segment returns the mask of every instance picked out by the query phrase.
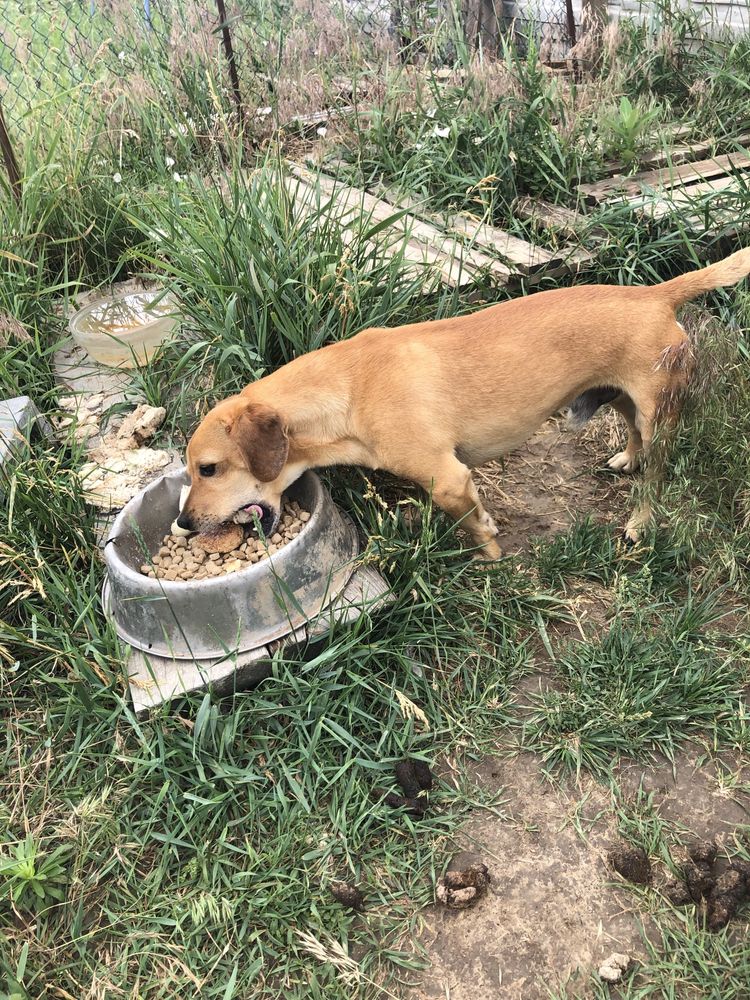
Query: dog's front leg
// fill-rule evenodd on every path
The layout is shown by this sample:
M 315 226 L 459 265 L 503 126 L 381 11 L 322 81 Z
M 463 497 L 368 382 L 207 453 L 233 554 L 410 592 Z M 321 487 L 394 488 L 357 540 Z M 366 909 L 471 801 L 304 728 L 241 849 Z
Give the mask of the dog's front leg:
M 426 489 L 431 491 L 434 502 L 460 523 L 470 534 L 474 543 L 480 549 L 475 558 L 490 560 L 500 559 L 502 553 L 496 539 L 499 530 L 492 518 L 484 508 L 468 467 L 452 455 L 443 459 L 434 467 L 429 481 L 422 476 L 414 478 Z

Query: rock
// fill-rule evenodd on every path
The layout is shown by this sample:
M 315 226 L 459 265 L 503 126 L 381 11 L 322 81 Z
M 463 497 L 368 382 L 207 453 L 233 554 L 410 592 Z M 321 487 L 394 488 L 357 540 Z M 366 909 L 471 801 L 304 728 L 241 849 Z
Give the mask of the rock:
M 154 407 L 147 404 L 140 404 L 129 414 L 123 420 L 115 435 L 115 446 L 123 450 L 129 450 L 139 448 L 154 435 L 165 419 L 166 411 L 164 407 Z
M 107 510 L 121 508 L 145 486 L 171 459 L 167 452 L 144 448 L 122 453 L 108 453 L 100 446 L 90 453 L 92 460 L 81 467 L 80 474 L 86 498 L 88 502 L 100 509 Z
M 602 964 L 598 970 L 598 974 L 602 980 L 608 983 L 615 983 L 619 982 L 630 967 L 632 963 L 631 959 L 628 955 L 620 953 L 612 953 Z

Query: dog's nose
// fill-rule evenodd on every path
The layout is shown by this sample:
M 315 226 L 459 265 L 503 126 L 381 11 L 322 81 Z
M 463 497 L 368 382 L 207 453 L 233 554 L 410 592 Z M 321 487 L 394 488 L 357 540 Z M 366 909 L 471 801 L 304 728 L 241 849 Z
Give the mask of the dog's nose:
M 177 525 L 184 530 L 190 531 L 194 530 L 192 521 L 189 515 L 184 510 L 181 511 L 176 520 Z

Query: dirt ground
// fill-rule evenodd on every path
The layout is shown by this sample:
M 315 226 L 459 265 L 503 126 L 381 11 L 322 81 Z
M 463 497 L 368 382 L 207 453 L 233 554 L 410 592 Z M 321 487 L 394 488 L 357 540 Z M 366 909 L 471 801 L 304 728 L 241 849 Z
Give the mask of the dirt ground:
M 474 477 L 483 501 L 500 528 L 499 542 L 505 553 L 512 554 L 527 548 L 531 538 L 553 536 L 566 528 L 583 513 L 591 513 L 597 520 L 612 521 L 614 530 L 626 523 L 629 513 L 627 504 L 632 481 L 628 476 L 620 477 L 606 471 L 606 460 L 624 445 L 624 427 L 615 414 L 607 408 L 595 417 L 583 432 L 574 432 L 567 428 L 564 417 L 551 417 L 525 445 L 499 462 L 491 463 L 475 471 Z
M 550 989 L 564 987 L 585 996 L 585 979 L 614 951 L 642 958 L 645 950 L 640 928 L 644 916 L 631 910 L 631 895 L 617 887 L 618 877 L 606 869 L 606 850 L 619 842 L 610 790 L 589 778 L 553 786 L 540 770 L 538 758 L 524 753 L 515 758 L 487 760 L 477 771 L 477 782 L 502 797 L 503 819 L 488 811 L 479 813 L 464 827 L 456 846 L 485 861 L 492 877 L 487 895 L 471 910 L 452 911 L 436 906 L 426 911 L 422 942 L 432 963 L 414 997 L 423 1000 L 439 997 L 454 1000 L 548 1000 Z M 658 815 L 692 838 L 716 837 L 719 845 L 730 840 L 732 830 L 750 820 L 750 795 L 725 784 L 721 762 L 702 762 L 693 754 L 684 754 L 674 768 L 666 760 L 651 768 L 626 763 L 617 776 L 627 802 L 641 786 L 652 795 Z M 657 883 L 666 879 L 666 870 L 656 870 Z
M 632 911 L 632 895 L 618 887 L 604 860 L 608 848 L 619 842 L 611 790 L 586 776 L 577 783 L 552 784 L 541 772 L 537 757 L 522 753 L 515 757 L 488 759 L 477 769 L 476 782 L 502 796 L 501 817 L 490 811 L 478 812 L 463 830 L 455 846 L 461 860 L 481 859 L 487 864 L 492 879 L 486 896 L 472 909 L 455 912 L 436 905 L 427 911 L 421 942 L 431 963 L 414 1000 L 546 1000 L 554 988 L 585 994 L 585 979 L 614 951 L 643 957 L 642 915 Z M 617 449 L 622 430 L 611 415 L 601 415 L 583 436 L 566 430 L 563 420 L 551 419 L 528 444 L 499 464 L 478 470 L 477 479 L 485 503 L 499 524 L 503 551 L 511 554 L 528 546 L 530 537 L 555 535 L 585 511 L 617 528 L 627 520 L 630 483 L 597 471 Z M 721 762 L 702 762 L 686 753 L 673 765 L 666 760 L 648 769 L 636 763 L 623 763 L 616 777 L 625 803 L 642 788 L 651 794 L 659 815 L 687 834 L 727 840 L 736 825 L 750 821 L 750 797 L 726 784 Z M 518 695 L 548 685 L 544 672 L 525 678 Z

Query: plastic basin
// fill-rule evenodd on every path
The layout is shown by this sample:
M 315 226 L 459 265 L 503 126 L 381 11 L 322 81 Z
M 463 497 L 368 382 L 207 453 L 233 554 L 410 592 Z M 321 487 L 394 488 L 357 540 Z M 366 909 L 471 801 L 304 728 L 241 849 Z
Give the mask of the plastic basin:
M 168 294 L 157 291 L 145 291 L 100 298 L 77 312 L 71 317 L 69 325 L 73 339 L 95 361 L 108 367 L 131 368 L 148 361 L 160 345 L 176 333 L 180 319 L 175 300 Z

